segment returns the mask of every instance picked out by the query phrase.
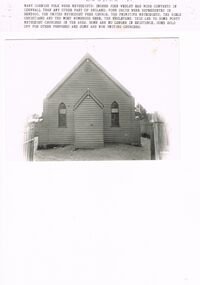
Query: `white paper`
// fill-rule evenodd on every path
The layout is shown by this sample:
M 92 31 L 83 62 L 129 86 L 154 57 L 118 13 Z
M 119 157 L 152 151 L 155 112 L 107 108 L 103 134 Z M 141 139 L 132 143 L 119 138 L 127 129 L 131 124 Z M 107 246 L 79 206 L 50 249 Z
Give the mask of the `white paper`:
M 1 110 L 1 219 L 1 284 L 126 284 L 180 284 L 195 285 L 200 283 L 199 269 L 200 265 L 200 218 L 199 165 L 199 56 L 199 19 L 200 7 L 198 1 L 169 1 L 161 4 L 172 3 L 177 5 L 182 14 L 182 21 L 175 27 L 148 29 L 133 31 L 69 31 L 63 30 L 43 31 L 28 31 L 23 29 L 23 1 L 3 1 L 1 5 Z M 170 122 L 173 145 L 171 160 L 162 161 L 46 162 L 26 162 L 21 160 L 22 126 L 27 114 L 40 111 L 44 97 L 86 52 L 90 52 L 122 83 L 133 92 L 134 96 L 151 111 L 162 109 Z M 154 76 L 165 80 L 156 82 L 154 94 L 152 93 Z M 152 56 L 142 57 L 142 50 L 148 50 Z M 134 71 L 134 65 L 130 64 L 130 58 L 137 63 L 137 71 Z M 156 64 L 150 65 L 151 59 L 160 57 Z M 147 61 L 149 69 L 144 68 Z M 143 72 L 138 68 L 140 62 Z M 158 99 L 162 91 L 162 100 Z M 158 71 L 166 72 L 165 76 Z M 132 78 L 137 78 L 136 84 Z M 166 53 L 167 57 L 160 55 Z M 130 72 L 125 72 L 126 67 Z

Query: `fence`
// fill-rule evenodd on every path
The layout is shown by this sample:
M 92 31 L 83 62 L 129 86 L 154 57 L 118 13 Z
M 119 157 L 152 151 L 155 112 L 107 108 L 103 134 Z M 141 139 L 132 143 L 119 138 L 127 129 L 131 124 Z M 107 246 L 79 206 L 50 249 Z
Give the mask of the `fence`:
M 28 124 L 25 129 L 24 133 L 24 137 L 23 150 L 25 159 L 29 161 L 33 161 L 34 159 L 34 154 L 37 148 L 38 142 L 38 137 L 35 137 L 35 128 L 34 124 Z
M 149 137 L 150 139 L 151 131 L 151 124 L 150 124 L 148 119 L 142 119 L 138 122 L 140 122 L 140 130 L 141 136 L 145 137 Z
M 154 113 L 153 116 L 153 121 L 149 123 L 150 127 L 150 131 L 151 147 L 151 159 L 153 160 L 157 160 L 162 159 L 164 155 L 168 152 L 169 144 L 168 136 L 167 131 L 166 123 L 164 121 L 158 113 Z

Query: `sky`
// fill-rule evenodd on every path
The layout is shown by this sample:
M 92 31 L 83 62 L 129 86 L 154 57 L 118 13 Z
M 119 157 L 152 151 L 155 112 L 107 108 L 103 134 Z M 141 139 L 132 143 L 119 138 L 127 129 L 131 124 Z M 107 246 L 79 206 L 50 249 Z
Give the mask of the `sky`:
M 23 101 L 23 105 L 26 109 L 25 113 L 29 114 L 34 113 L 41 113 L 43 100 L 48 93 L 77 63 L 86 53 L 90 53 L 108 72 L 130 91 L 135 100 L 140 103 L 150 112 L 157 110 L 164 111 L 167 101 L 178 97 L 179 47 L 178 39 L 130 39 L 84 40 L 18 40 L 6 42 L 6 82 L 6 97 L 10 100 L 16 100 L 16 104 Z

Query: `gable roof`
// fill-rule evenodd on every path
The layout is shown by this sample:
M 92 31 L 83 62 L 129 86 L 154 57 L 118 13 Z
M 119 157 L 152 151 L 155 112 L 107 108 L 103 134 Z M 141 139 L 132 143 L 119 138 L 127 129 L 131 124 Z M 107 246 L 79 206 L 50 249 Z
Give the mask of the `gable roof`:
M 74 106 L 73 110 L 76 110 L 78 107 L 84 100 L 87 96 L 90 96 L 99 106 L 99 107 L 103 109 L 104 107 L 104 106 L 95 96 L 89 89 L 89 87 L 87 90 L 83 95 L 76 103 Z
M 67 80 L 72 76 L 85 61 L 89 60 L 101 71 L 119 88 L 123 91 L 126 95 L 131 96 L 131 93 L 117 80 L 96 61 L 88 52 L 74 67 L 57 85 L 47 94 L 46 98 L 50 98 Z

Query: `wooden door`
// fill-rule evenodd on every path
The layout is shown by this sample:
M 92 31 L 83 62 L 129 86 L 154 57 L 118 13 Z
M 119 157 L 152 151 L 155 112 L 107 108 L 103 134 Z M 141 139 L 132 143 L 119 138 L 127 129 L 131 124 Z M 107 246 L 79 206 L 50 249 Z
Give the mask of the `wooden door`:
M 103 110 L 101 106 L 96 102 L 92 96 L 88 95 L 86 95 L 78 106 L 74 111 L 75 129 L 75 147 L 78 148 L 95 148 L 102 147 L 104 146 L 103 127 Z

